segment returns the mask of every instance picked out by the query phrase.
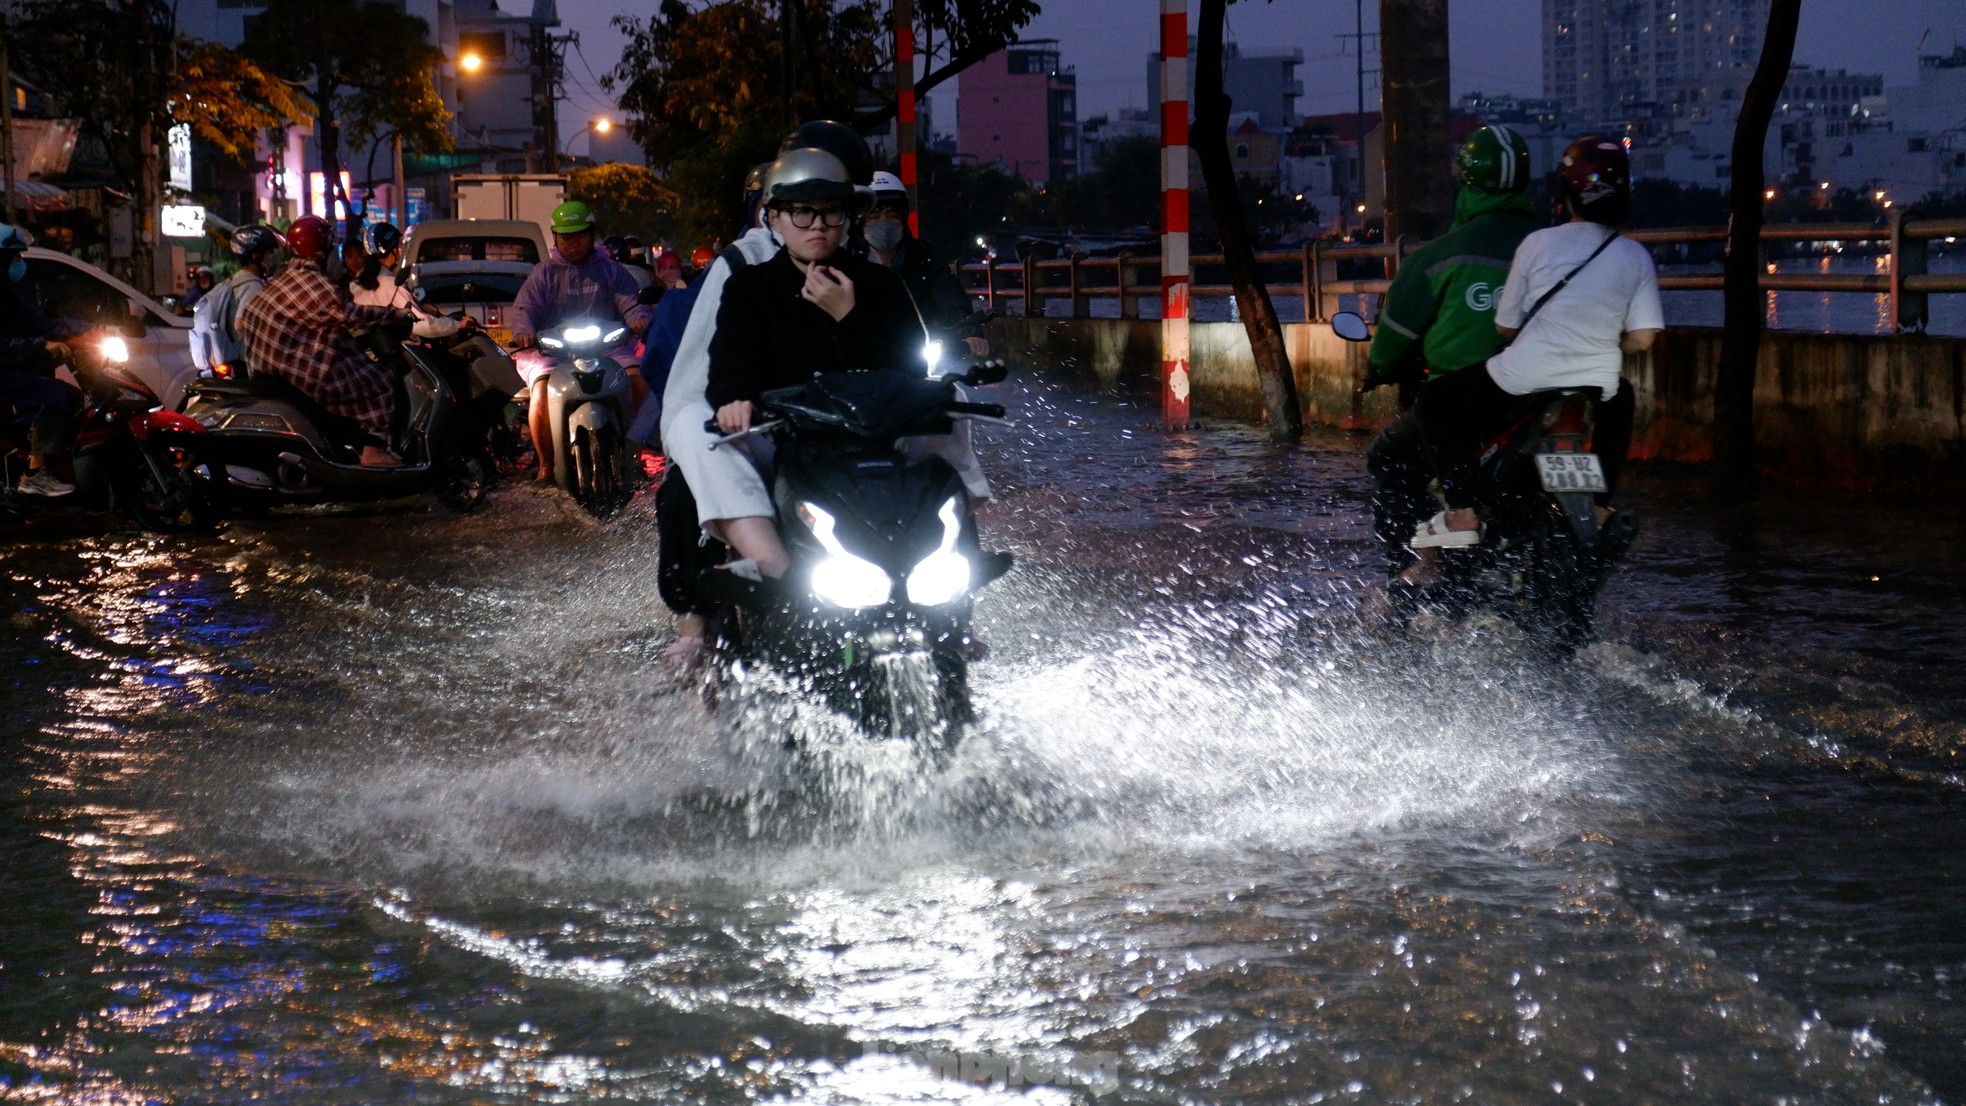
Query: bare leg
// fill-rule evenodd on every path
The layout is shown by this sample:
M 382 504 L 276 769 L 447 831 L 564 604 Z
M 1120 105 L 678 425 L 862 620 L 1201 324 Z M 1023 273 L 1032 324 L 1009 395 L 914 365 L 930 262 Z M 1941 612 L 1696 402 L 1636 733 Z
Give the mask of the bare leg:
M 736 549 L 740 556 L 755 561 L 761 574 L 768 578 L 780 578 L 789 566 L 789 556 L 776 530 L 773 520 L 763 516 L 748 516 L 734 519 L 712 520 L 710 524 L 722 541 Z
M 528 424 L 539 467 L 538 480 L 552 481 L 555 469 L 555 448 L 552 439 L 552 429 L 546 400 L 546 378 L 542 377 L 532 384 L 528 410 Z

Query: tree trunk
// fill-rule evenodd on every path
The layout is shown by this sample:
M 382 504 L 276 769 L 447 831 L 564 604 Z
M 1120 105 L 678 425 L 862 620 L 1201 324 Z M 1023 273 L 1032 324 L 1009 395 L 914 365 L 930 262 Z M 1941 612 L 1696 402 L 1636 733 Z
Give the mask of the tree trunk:
M 335 201 L 340 195 L 339 127 L 335 114 L 333 99 L 337 84 L 332 63 L 325 58 L 317 61 L 315 97 L 317 113 L 317 134 L 323 177 L 323 192 L 326 209 L 324 216 L 331 224 L 336 222 Z M 312 201 L 311 190 L 304 188 L 303 208 Z M 349 210 L 344 198 L 343 212 Z
M 1757 67 L 1742 102 L 1732 147 L 1730 213 L 1724 272 L 1724 327 L 1714 404 L 1713 443 L 1714 457 L 1713 496 L 1723 502 L 1743 502 L 1755 495 L 1753 404 L 1754 383 L 1765 310 L 1760 284 L 1761 262 L 1759 246 L 1764 206 L 1764 144 L 1767 130 L 1789 68 L 1798 26 L 1801 0 L 1772 0 L 1765 39 Z
M 1447 0 L 1380 0 L 1382 88 L 1386 193 L 1385 214 L 1385 241 L 1396 242 L 1402 234 L 1429 240 L 1447 231 L 1452 223 L 1455 195 L 1451 170 L 1449 56 Z
M 1303 434 L 1302 415 L 1280 325 L 1260 272 L 1245 219 L 1228 146 L 1227 126 L 1232 103 L 1223 85 L 1223 35 L 1226 0 L 1200 0 L 1197 29 L 1195 122 L 1190 141 L 1201 167 L 1204 184 L 1218 230 L 1236 301 L 1254 355 L 1273 441 L 1297 441 Z

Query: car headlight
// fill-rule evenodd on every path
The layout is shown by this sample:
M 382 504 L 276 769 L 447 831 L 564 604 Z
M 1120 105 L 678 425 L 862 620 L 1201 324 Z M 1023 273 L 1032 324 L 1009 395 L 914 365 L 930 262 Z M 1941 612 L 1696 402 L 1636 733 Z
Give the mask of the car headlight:
M 814 596 L 822 602 L 843 608 L 856 609 L 880 605 L 888 601 L 892 592 L 892 581 L 882 568 L 846 550 L 835 536 L 836 521 L 832 515 L 813 503 L 799 503 L 798 515 L 829 555 L 813 567 L 810 584 Z
M 99 351 L 106 360 L 121 364 L 129 361 L 129 352 L 126 340 L 119 336 L 110 336 L 103 339 L 99 346 Z
M 936 606 L 954 601 L 967 592 L 971 581 L 971 566 L 968 560 L 954 548 L 960 536 L 961 523 L 957 498 L 953 496 L 943 504 L 938 513 L 944 527 L 942 540 L 938 548 L 915 565 L 907 579 L 907 592 L 910 603 L 923 606 Z
M 943 350 L 942 343 L 938 340 L 929 340 L 923 346 L 923 357 L 929 378 L 940 378 L 939 365 Z

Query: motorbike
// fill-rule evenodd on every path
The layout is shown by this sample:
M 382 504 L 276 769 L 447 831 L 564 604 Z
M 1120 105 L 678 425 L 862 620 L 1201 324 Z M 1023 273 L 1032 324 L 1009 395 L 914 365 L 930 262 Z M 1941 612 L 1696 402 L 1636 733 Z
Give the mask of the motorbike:
M 545 387 L 552 441 L 533 445 L 553 450 L 555 482 L 592 515 L 603 519 L 616 513 L 632 496 L 634 476 L 640 472 L 637 453 L 628 445 L 627 433 L 634 414 L 631 385 L 626 371 L 607 353 L 626 335 L 625 325 L 617 321 L 573 320 L 540 333 L 536 348 L 517 355 L 524 358 L 548 358 L 553 362 Z
M 1532 392 L 1528 412 L 1482 445 L 1478 453 L 1476 507 L 1483 520 L 1483 541 L 1475 546 L 1441 549 L 1444 581 L 1430 588 L 1390 588 L 1395 617 L 1404 622 L 1425 606 L 1459 618 L 1486 610 L 1517 624 L 1535 640 L 1568 651 L 1589 642 L 1597 594 L 1638 533 L 1636 518 L 1627 510 L 1615 510 L 1600 526 L 1594 510 L 1595 496 L 1607 490 L 1602 464 L 1590 448 L 1597 388 Z M 1362 318 L 1348 311 L 1333 317 L 1333 331 L 1348 341 L 1368 341 L 1370 334 Z
M 749 665 L 765 665 L 875 739 L 907 739 L 932 752 L 952 749 L 972 714 L 967 669 L 975 649 L 970 623 L 975 594 L 1010 570 L 1012 557 L 982 550 L 969 496 L 957 470 L 939 454 L 910 455 L 903 438 L 948 434 L 959 420 L 1002 421 L 1003 407 L 959 399 L 957 385 L 979 386 L 1003 380 L 1003 365 L 991 362 L 965 374 L 931 378 L 895 370 L 823 373 L 801 386 L 765 392 L 750 430 L 719 439 L 720 445 L 758 434 L 773 444 L 776 521 L 791 561 L 780 579 L 751 579 L 732 569 L 708 569 L 697 576 L 698 600 L 721 671 L 741 676 Z
M 384 324 L 361 337 L 367 355 L 400 372 L 393 446 L 406 463 L 397 469 L 358 465 L 360 433 L 351 420 L 333 413 L 283 379 L 231 366 L 227 375 L 202 377 L 188 387 L 182 411 L 209 433 L 215 453 L 225 464 L 232 502 L 246 508 L 375 501 L 431 493 L 445 508 L 461 513 L 476 509 L 496 477 L 487 442 L 518 382 L 493 379 L 474 371 L 473 352 L 481 345 L 474 335 L 434 340 L 409 337 L 403 327 Z
M 69 457 L 52 461 L 55 474 L 76 486 L 72 495 L 50 498 L 26 495 L 15 490 L 28 460 L 26 428 L 0 427 L 0 509 L 24 516 L 52 509 L 124 510 L 139 526 L 154 533 L 178 533 L 211 527 L 225 514 L 225 469 L 214 453 L 205 427 L 163 407 L 157 394 L 127 369 L 129 354 L 127 340 L 113 334 L 80 340 L 72 345 L 69 369 L 84 396 Z

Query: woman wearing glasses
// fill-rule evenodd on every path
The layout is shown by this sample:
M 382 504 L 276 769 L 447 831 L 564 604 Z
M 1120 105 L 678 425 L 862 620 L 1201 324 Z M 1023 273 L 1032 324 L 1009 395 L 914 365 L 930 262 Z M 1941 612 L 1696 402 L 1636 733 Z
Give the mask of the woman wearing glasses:
M 749 428 L 761 393 L 799 384 L 824 371 L 903 368 L 922 373 L 926 332 L 904 284 L 893 271 L 850 256 L 842 248 L 848 223 L 862 203 L 842 161 L 818 148 L 799 148 L 784 153 L 771 166 L 765 181 L 766 226 L 784 246 L 769 261 L 739 269 L 725 283 L 710 347 L 707 398 L 726 434 Z M 772 502 L 761 478 L 731 482 L 744 485 L 705 490 L 691 473 L 703 519 L 765 576 L 776 577 L 784 572 L 788 559 L 772 522 Z

